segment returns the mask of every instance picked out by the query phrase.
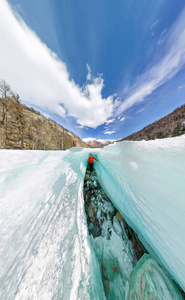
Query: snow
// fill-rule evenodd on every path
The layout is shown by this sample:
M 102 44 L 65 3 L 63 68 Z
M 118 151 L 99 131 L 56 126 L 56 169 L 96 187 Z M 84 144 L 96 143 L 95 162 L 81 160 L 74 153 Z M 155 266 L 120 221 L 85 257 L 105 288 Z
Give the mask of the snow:
M 92 149 L 73 148 L 66 151 L 38 151 L 0 150 L 0 299 L 5 300 L 18 299 L 105 299 L 98 262 L 87 230 L 83 196 L 83 183 L 88 156 Z M 137 233 L 147 249 L 153 257 L 157 259 L 181 286 L 185 291 L 185 282 L 184 278 L 185 268 L 185 203 L 184 199 L 185 191 L 185 150 L 185 135 L 179 137 L 153 141 L 129 142 L 119 142 L 101 149 L 93 149 L 93 155 L 97 155 L 99 162 L 95 162 L 98 178 L 105 191 L 127 222 Z M 116 222 L 113 227 L 119 231 Z

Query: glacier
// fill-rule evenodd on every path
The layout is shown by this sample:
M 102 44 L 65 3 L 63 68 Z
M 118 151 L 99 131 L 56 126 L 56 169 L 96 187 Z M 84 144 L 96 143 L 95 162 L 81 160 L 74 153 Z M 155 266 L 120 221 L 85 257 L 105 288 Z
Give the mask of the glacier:
M 99 264 L 88 233 L 84 209 L 83 184 L 89 153 L 96 155 L 99 161 L 95 165 L 98 180 L 112 202 L 127 222 L 135 231 L 150 254 L 181 287 L 185 290 L 185 189 L 185 136 L 152 141 L 129 142 L 125 141 L 113 144 L 101 149 L 94 149 L 72 148 L 66 151 L 44 151 L 0 150 L 0 277 L 0 300 L 23 299 L 105 299 Z

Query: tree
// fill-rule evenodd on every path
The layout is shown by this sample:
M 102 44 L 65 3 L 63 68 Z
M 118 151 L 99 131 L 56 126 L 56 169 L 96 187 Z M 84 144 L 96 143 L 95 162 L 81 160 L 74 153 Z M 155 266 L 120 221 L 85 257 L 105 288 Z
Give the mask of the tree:
M 20 97 L 19 94 L 16 94 L 12 93 L 12 97 L 13 101 L 14 101 L 18 104 L 20 104 L 20 99 L 19 101 Z
M 0 83 L 0 92 L 2 96 L 2 99 L 8 100 L 8 98 L 12 96 L 13 93 L 12 92 L 10 87 L 6 82 L 5 80 L 1 80 Z
M 181 123 L 178 123 L 174 129 L 172 135 L 173 136 L 177 136 L 181 134 Z
M 4 126 L 4 130 L 3 143 L 3 147 L 7 146 L 6 145 L 6 141 L 8 137 L 7 136 L 7 101 L 12 95 L 13 94 L 10 87 L 6 82 L 5 80 L 1 80 L 0 83 L 1 102 L 3 106 L 3 113 L 2 120 L 0 121 Z

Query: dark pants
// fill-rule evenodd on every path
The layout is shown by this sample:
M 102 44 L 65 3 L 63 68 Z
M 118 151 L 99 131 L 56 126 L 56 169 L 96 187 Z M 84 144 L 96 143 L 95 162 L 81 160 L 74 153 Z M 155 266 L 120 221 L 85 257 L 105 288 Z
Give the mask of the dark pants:
M 93 170 L 93 163 L 89 163 L 90 172 L 94 171 Z

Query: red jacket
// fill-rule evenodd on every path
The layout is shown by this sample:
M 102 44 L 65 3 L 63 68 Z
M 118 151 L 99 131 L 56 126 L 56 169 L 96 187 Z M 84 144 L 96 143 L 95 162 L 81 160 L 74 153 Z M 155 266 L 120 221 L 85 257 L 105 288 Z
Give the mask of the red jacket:
M 91 158 L 91 155 L 88 159 L 88 160 L 89 163 L 93 163 L 95 158 L 96 162 L 97 161 L 99 160 L 97 159 L 96 158 L 92 156 Z

